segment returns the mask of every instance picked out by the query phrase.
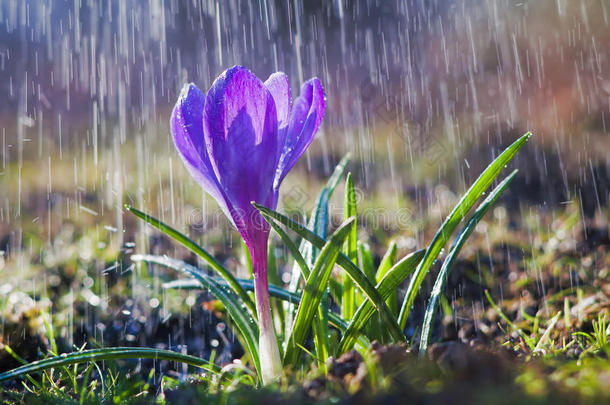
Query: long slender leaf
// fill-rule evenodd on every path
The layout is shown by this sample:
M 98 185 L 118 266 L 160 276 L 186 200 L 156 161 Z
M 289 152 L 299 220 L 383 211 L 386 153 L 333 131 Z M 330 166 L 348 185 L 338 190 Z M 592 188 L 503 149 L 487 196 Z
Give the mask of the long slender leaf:
M 140 255 L 132 255 L 131 260 L 135 262 L 141 261 L 158 264 L 183 273 L 187 274 L 201 282 L 218 300 L 222 302 L 245 343 L 245 348 L 253 362 L 260 377 L 260 365 L 257 341 L 258 337 L 258 328 L 253 319 L 248 313 L 239 299 L 226 287 L 221 285 L 212 277 L 196 267 L 181 261 L 162 256 Z M 239 288 L 245 292 L 240 284 Z M 231 289 L 234 286 L 230 284 Z
M 294 267 L 300 269 L 301 274 L 304 279 L 308 278 L 310 272 L 309 267 L 302 255 L 300 250 L 296 246 L 290 238 L 278 224 L 272 221 L 268 221 L 273 229 L 280 237 L 284 243 L 284 244 L 289 250 L 295 262 Z M 285 322 L 284 336 L 289 336 L 293 321 L 293 317 L 295 308 L 294 304 L 286 301 L 284 306 Z M 289 287 L 291 292 L 296 291 L 296 284 L 294 289 Z
M 316 358 L 320 359 L 319 366 L 325 374 L 327 372 L 325 360 L 329 357 L 328 316 L 328 294 L 325 288 L 319 303 L 316 309 L 317 313 L 313 321 L 313 332 Z M 330 197 L 335 188 L 331 189 L 325 187 L 320 195 L 310 219 L 313 221 L 312 227 L 313 231 L 325 240 L 327 236 L 328 220 L 328 205 Z M 309 254 L 306 259 L 309 266 L 312 267 L 318 254 L 318 250 L 310 244 Z
M 293 293 L 278 286 L 277 285 L 269 284 L 269 294 L 273 297 L 290 303 L 295 305 L 299 304 L 301 299 L 300 295 Z M 180 280 L 174 280 L 163 284 L 163 288 L 168 289 L 200 289 L 205 288 L 197 279 L 182 279 Z M 346 321 L 342 319 L 339 315 L 329 311 L 329 317 L 328 322 L 330 326 L 338 329 L 342 334 L 346 330 L 348 325 Z M 238 281 L 246 291 L 254 291 L 254 284 L 252 280 L 238 279 Z M 364 347 L 368 346 L 368 342 L 366 339 L 362 339 L 358 342 Z M 225 280 L 217 279 L 218 283 L 223 285 L 227 285 Z
M 392 316 L 385 302 L 373 285 L 358 267 L 344 255 L 340 253 L 337 259 L 337 264 L 342 267 L 355 284 L 367 298 L 381 315 L 385 326 L 388 330 L 395 341 L 406 342 L 406 338 L 398 326 L 395 320 Z M 259 204 L 252 204 L 270 221 L 276 220 L 294 231 L 320 249 L 326 242 L 302 225 L 283 215 L 275 211 L 269 209 Z
M 314 208 L 309 220 L 309 227 L 322 238 L 325 240 L 328 226 L 328 204 L 345 170 L 350 158 L 348 153 L 338 164 L 335 168 L 325 187 L 321 191 L 314 205 Z M 314 338 L 317 357 L 325 359 L 329 356 L 329 334 L 327 326 L 329 309 L 328 308 L 328 293 L 325 294 L 318 309 L 317 317 L 314 322 Z M 300 250 L 309 268 L 312 267 L 318 253 L 316 248 L 308 242 L 303 240 Z M 299 263 L 295 263 L 290 286 L 290 290 L 296 292 L 302 272 L 296 271 L 301 267 Z M 287 322 L 287 327 L 291 327 L 294 308 L 288 307 L 290 326 Z M 326 364 L 323 363 L 319 366 L 325 371 Z
M 515 170 L 499 184 L 494 189 L 475 211 L 468 223 L 460 232 L 452 246 L 440 270 L 433 288 L 426 312 L 425 313 L 420 342 L 420 353 L 425 354 L 429 341 L 432 326 L 436 313 L 440 296 L 445 286 L 448 274 L 454 264 L 457 257 L 463 246 L 476 227 L 479 222 L 493 205 L 515 177 L 517 170 Z
M 386 252 L 380 262 L 375 274 L 375 282 L 377 283 L 381 281 L 385 275 L 392 267 L 395 264 L 398 250 L 396 242 L 392 241 Z M 380 342 L 385 343 L 390 341 L 388 334 L 381 326 L 382 325 L 381 320 L 378 314 L 375 314 L 373 318 L 369 322 L 372 326 L 373 331 L 371 331 L 377 335 L 377 338 Z M 388 307 L 394 316 L 398 315 L 397 291 L 392 291 L 386 300 Z
M 294 243 L 290 238 L 276 222 L 270 221 L 269 223 L 274 230 L 280 237 L 284 244 L 289 250 L 291 255 L 295 261 L 295 263 L 299 268 L 302 274 L 305 279 L 309 276 L 309 268 L 303 257 L 301 253 Z
M 329 199 L 331 198 L 342 177 L 351 158 L 350 153 L 347 153 L 336 166 L 331 176 L 327 182 L 326 187 L 329 191 Z
M 328 291 L 326 288 L 323 292 L 318 305 L 316 309 L 317 313 L 313 323 L 313 329 L 316 357 L 319 359 L 324 359 L 323 361 L 319 361 L 318 365 L 325 374 L 327 372 L 326 359 L 330 356 L 329 341 L 329 331 L 328 326 L 329 316 Z M 328 281 L 325 285 L 328 286 Z
M 112 348 L 94 349 L 60 355 L 37 361 L 32 362 L 0 374 L 0 382 L 30 374 L 50 369 L 76 364 L 98 361 L 124 359 L 151 359 L 172 361 L 179 362 L 211 371 L 216 373 L 220 371 L 219 367 L 203 359 L 193 356 L 167 350 L 141 347 L 114 347 Z
M 371 283 L 375 283 L 375 276 L 376 272 L 370 247 L 367 243 L 363 242 L 358 242 L 358 259 L 360 267 Z
M 299 347 L 303 345 L 310 328 L 314 315 L 318 312 L 319 304 L 327 285 L 334 264 L 339 254 L 339 252 L 353 224 L 353 218 L 342 224 L 329 239 L 329 240 L 323 247 L 307 280 L 294 322 L 290 336 L 286 342 L 284 361 L 285 364 L 294 364 L 300 351 Z
M 341 281 L 334 277 L 331 277 L 329 281 L 328 289 L 331 296 L 332 297 L 341 297 L 342 295 L 342 285 Z
M 398 322 L 401 328 L 404 329 L 411 309 L 420 287 L 427 274 L 443 248 L 459 224 L 479 198 L 497 177 L 500 172 L 510 161 L 532 135 L 528 132 L 503 151 L 484 171 L 464 195 L 440 227 L 429 246 L 424 257 L 415 272 L 409 283 L 403 302 L 399 316 Z
M 241 242 L 243 255 L 244 259 L 244 263 L 249 276 L 251 278 L 253 277 L 253 273 L 254 271 L 253 267 L 253 263 L 249 248 L 248 247 L 245 241 L 242 238 Z
M 376 290 L 383 299 L 387 299 L 391 293 L 395 291 L 404 280 L 411 275 L 424 256 L 424 250 L 420 249 L 404 257 L 389 270 L 387 272 L 381 281 L 376 285 Z M 336 355 L 342 354 L 351 349 L 354 344 L 361 329 L 375 312 L 376 308 L 372 305 L 370 300 L 366 300 L 360 305 L 348 326 L 339 344 Z
M 379 264 L 375 277 L 377 282 L 381 281 L 383 278 L 392 267 L 395 263 L 397 255 L 398 249 L 397 243 L 395 241 L 391 241 L 389 246 Z
M 356 295 L 355 287 L 353 282 L 347 275 L 342 275 L 342 292 L 341 303 L 342 315 L 345 320 L 350 320 L 354 314 L 355 309 Z M 356 195 L 352 178 L 351 173 L 348 173 L 346 181 L 344 208 L 344 219 L 351 217 L 357 217 L 357 206 Z M 354 263 L 357 259 L 357 219 L 355 224 L 349 234 L 345 244 L 344 254 Z
M 227 269 L 207 251 L 190 238 L 173 228 L 159 220 L 129 205 L 125 205 L 125 209 L 176 241 L 180 243 L 207 262 L 220 276 L 226 280 L 233 290 L 240 298 L 244 303 L 252 316 L 256 319 L 257 315 L 256 309 L 253 301 L 241 287 L 229 270 Z
M 348 153 L 340 161 L 335 168 L 332 174 L 318 196 L 308 222 L 308 228 L 313 230 L 317 233 L 320 228 L 321 216 L 324 209 L 327 213 L 327 205 L 345 171 L 350 159 L 350 154 Z M 314 257 L 313 245 L 307 240 L 303 239 L 299 247 L 302 257 L 305 259 L 309 266 L 313 265 Z M 300 277 L 299 268 L 295 262 L 295 267 L 293 267 L 291 283 L 290 284 L 290 291 L 296 291 Z M 324 239 L 326 235 L 318 235 Z
M 387 273 L 392 267 L 395 264 L 398 250 L 397 244 L 395 241 L 391 241 L 390 245 L 381 261 L 376 274 L 376 281 L 380 282 Z M 389 308 L 393 315 L 398 316 L 398 309 L 397 292 L 394 290 L 386 300 Z
M 268 266 L 267 270 L 268 276 L 268 282 L 272 284 L 279 285 L 282 283 L 278 269 L 277 264 L 277 260 L 273 243 L 269 242 L 268 245 Z M 276 324 L 276 330 L 285 331 L 285 312 L 283 306 L 283 302 L 275 300 L 275 301 L 271 303 L 272 307 L 272 319 L 275 315 L 279 324 Z M 278 341 L 280 339 L 278 336 Z
M 370 247 L 367 243 L 360 241 L 358 243 L 358 264 L 369 281 L 374 285 L 376 284 L 375 275 L 376 272 Z M 382 337 L 385 331 L 381 326 L 379 322 L 381 318 L 373 316 L 368 322 L 365 328 L 365 333 L 370 339 L 379 341 L 385 344 L 385 341 Z M 356 301 L 359 306 L 364 301 L 364 297 L 357 295 Z

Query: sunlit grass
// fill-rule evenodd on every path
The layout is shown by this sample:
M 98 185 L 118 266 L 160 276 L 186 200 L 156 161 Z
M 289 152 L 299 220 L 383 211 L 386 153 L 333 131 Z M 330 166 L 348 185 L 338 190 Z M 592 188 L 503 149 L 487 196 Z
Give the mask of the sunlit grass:
M 608 327 L 604 310 L 591 320 L 591 309 L 582 305 L 590 295 L 581 288 L 572 288 L 568 285 L 565 290 L 547 297 L 545 306 L 535 314 L 531 315 L 523 308 L 517 312 L 517 316 L 504 314 L 504 308 L 508 303 L 494 302 L 494 311 L 503 315 L 499 324 L 507 338 L 506 346 L 535 360 L 554 361 L 559 356 L 577 357 L 583 360 L 607 355 L 607 343 Z M 506 233 L 507 212 L 500 205 L 495 212 L 493 207 L 488 216 L 480 222 L 484 228 L 475 230 L 472 236 L 472 242 L 465 245 L 463 255 L 470 257 L 484 251 L 486 245 L 500 243 L 516 244 L 522 251 L 526 252 L 543 248 L 542 253 L 534 255 L 525 264 L 527 277 L 515 281 L 516 288 L 536 288 L 540 269 L 557 276 L 561 269 L 556 263 L 558 253 L 567 248 L 565 242 L 580 219 L 578 210 L 570 205 L 554 219 L 553 227 L 545 227 L 546 218 L 538 213 L 524 216 L 526 228 L 533 236 L 533 245 L 524 242 L 517 232 Z M 24 282 L 34 274 L 48 267 L 61 267 L 61 272 L 73 268 L 75 280 L 82 279 L 99 271 L 99 265 L 91 267 L 90 260 L 98 260 L 109 268 L 117 258 L 118 251 L 106 243 L 99 243 L 112 237 L 112 231 L 66 235 L 63 244 L 55 242 L 51 247 L 44 262 L 27 268 L 32 272 L 23 277 Z M 62 398 L 81 398 L 84 392 L 85 398 L 99 398 L 99 394 L 108 397 L 109 393 L 96 386 L 75 384 L 75 380 L 82 379 L 90 368 L 85 365 L 75 371 L 53 374 L 53 383 L 45 388 L 49 393 L 63 387 L 68 396 Z M 226 370 L 226 378 L 207 380 L 202 385 L 215 388 L 208 391 L 211 396 L 216 391 L 221 397 L 223 390 L 243 390 L 257 385 L 257 377 L 253 370 L 238 364 L 233 371 Z M 548 380 L 545 374 L 536 375 L 530 383 L 525 384 L 523 378 L 517 378 L 516 382 L 524 387 L 525 391 L 535 396 L 548 394 L 556 376 L 574 366 L 569 362 L 553 366 L 557 370 Z M 184 300 L 184 296 L 192 296 L 194 286 L 187 283 L 183 286 L 187 291 L 175 290 L 176 285 L 162 298 L 174 312 L 188 310 Z M 372 379 L 366 381 L 377 393 L 390 388 L 391 384 L 374 360 L 366 361 L 368 372 Z M 317 368 L 324 374 L 323 362 L 317 357 L 318 349 L 316 345 L 310 346 L 303 343 L 296 344 L 305 360 L 298 370 Z M 342 332 L 349 328 L 348 323 L 334 312 L 329 320 L 331 351 L 337 346 Z M 479 275 L 473 274 L 473 280 L 492 286 L 494 282 L 493 268 L 487 268 L 484 259 Z M 67 324 L 66 311 L 58 311 L 53 314 L 53 321 L 58 325 L 54 329 L 65 337 Z M 93 284 L 87 287 L 99 300 L 108 284 L 98 277 L 93 277 Z M 141 281 L 154 288 L 146 293 L 150 299 L 154 297 L 156 278 L 160 273 L 156 269 L 154 278 L 144 272 L 138 273 Z M 98 384 L 106 378 L 111 379 L 106 384 L 118 386 L 118 379 L 102 367 L 92 380 Z M 112 286 L 113 291 L 129 291 L 130 282 L 133 267 L 122 278 L 125 282 Z M 280 248 L 278 261 L 286 268 L 294 254 Z M 445 295 L 440 295 L 443 316 L 454 316 Z M 604 394 L 600 387 L 580 390 L 586 398 Z M 281 285 L 274 296 L 279 299 L 300 300 L 299 294 L 283 295 Z M 167 388 L 181 386 L 178 380 L 167 377 L 163 380 Z M 447 383 L 430 380 L 428 394 Z M 571 373 L 570 381 L 592 377 L 572 371 L 564 372 Z M 88 301 L 91 296 L 77 290 L 76 300 Z M 139 395 L 150 396 L 148 385 L 139 385 Z M 367 352 L 368 343 L 365 338 L 358 346 L 362 354 Z M 334 299 L 339 284 L 331 284 L 328 292 Z M 30 376 L 26 381 L 30 383 L 30 391 L 34 393 L 41 389 L 33 383 Z M 36 289 L 22 285 L 27 291 L 41 291 L 45 284 L 41 283 Z M 239 280 L 240 285 L 247 291 L 252 288 L 243 280 Z M 286 376 L 281 386 L 290 387 L 290 377 Z M 358 383 L 348 390 L 357 390 L 363 387 Z M 91 364 L 92 359 L 82 358 L 85 364 Z M 358 303 L 370 302 L 365 298 L 360 297 Z M 15 264 L 13 256 L 8 264 L 12 268 Z M 595 387 L 594 381 L 581 383 Z M 362 252 L 366 253 L 366 244 L 361 244 Z M 361 259 L 357 265 L 364 268 L 365 264 Z M 284 329 L 285 320 L 279 323 L 280 329 Z M 370 333 L 371 329 L 363 328 L 363 334 Z M 44 327 L 48 334 L 50 327 L 48 323 Z M 51 367 L 61 369 L 59 362 Z M 83 266 L 90 266 L 88 271 L 83 272 Z M 287 336 L 283 333 L 278 333 L 284 340 Z M 125 392 L 135 392 L 124 386 Z M 51 256 L 51 252 L 61 252 L 55 256 Z M 245 363 L 249 362 L 247 357 L 241 360 Z M 283 306 L 275 305 L 276 311 Z M 122 393 L 114 391 L 119 398 Z M 333 278 L 340 274 L 334 271 Z M 369 235 L 366 231 L 358 235 Z M 226 307 L 221 307 L 220 311 L 226 311 Z M 364 275 L 371 272 L 362 270 Z

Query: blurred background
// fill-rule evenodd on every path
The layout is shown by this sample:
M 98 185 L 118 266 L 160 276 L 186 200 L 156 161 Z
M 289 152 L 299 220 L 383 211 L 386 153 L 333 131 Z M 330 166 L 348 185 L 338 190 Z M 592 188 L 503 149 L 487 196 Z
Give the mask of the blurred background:
M 0 11 L 0 295 L 19 290 L 37 297 L 49 288 L 80 287 L 87 305 L 104 309 L 108 302 L 107 279 L 136 281 L 136 271 L 121 257 L 135 250 L 183 256 L 183 252 L 124 212 L 123 203 L 131 204 L 194 236 L 240 272 L 242 267 L 231 254 L 240 244 L 214 204 L 188 175 L 174 149 L 167 122 L 182 85 L 191 81 L 205 91 L 222 71 L 235 64 L 247 66 L 263 80 L 278 69 L 289 74 L 293 95 L 307 78 L 318 76 L 324 86 L 328 106 L 320 133 L 283 186 L 279 210 L 300 213 L 311 208 L 320 187 L 344 154 L 352 153 L 351 170 L 360 193 L 363 233 L 374 246 L 385 246 L 388 239 L 396 236 L 405 252 L 430 241 L 427 224 L 435 228 L 457 198 L 503 148 L 529 129 L 534 136 L 512 164 L 521 170 L 495 215 L 516 226 L 529 214 L 549 215 L 549 222 L 533 220 L 534 229 L 553 228 L 556 210 L 570 209 L 583 224 L 603 221 L 610 185 L 610 6 L 607 0 L 483 0 L 327 1 L 151 0 L 146 1 L 40 0 L 1 0 Z M 148 281 L 152 297 L 161 297 L 158 281 Z M 330 211 L 341 217 L 340 194 Z

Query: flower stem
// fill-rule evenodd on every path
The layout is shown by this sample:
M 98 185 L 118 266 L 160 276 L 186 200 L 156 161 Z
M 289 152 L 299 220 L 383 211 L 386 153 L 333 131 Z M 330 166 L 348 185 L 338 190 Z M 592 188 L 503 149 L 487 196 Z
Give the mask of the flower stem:
M 282 368 L 278 344 L 270 308 L 267 271 L 267 250 L 265 245 L 265 249 L 251 249 L 251 254 L 253 262 L 255 299 L 259 324 L 259 352 L 263 384 L 266 385 L 275 381 L 281 376 Z

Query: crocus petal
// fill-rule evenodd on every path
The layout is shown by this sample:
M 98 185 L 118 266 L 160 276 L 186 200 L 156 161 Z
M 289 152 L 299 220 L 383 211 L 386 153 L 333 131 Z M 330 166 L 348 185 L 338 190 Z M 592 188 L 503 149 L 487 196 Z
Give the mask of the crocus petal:
M 279 184 L 311 142 L 322 120 L 325 106 L 323 90 L 317 78 L 310 80 L 302 86 L 300 95 L 291 111 L 291 97 L 288 79 L 284 73 L 275 73 L 264 83 L 244 67 L 236 66 L 227 70 L 217 78 L 206 97 L 193 85 L 185 86 L 172 114 L 171 127 L 175 144 L 188 170 L 207 192 L 215 198 L 241 234 L 250 252 L 252 259 L 256 304 L 259 323 L 259 351 L 263 383 L 275 381 L 282 371 L 280 355 L 270 310 L 267 275 L 267 245 L 270 227 L 259 212 L 251 204 L 251 200 L 275 209 L 277 202 Z
M 281 154 L 275 181 L 274 188 L 277 190 L 283 179 L 305 151 L 312 141 L 322 121 L 325 109 L 325 104 L 323 88 L 317 78 L 312 78 L 301 86 L 301 94 L 295 101 L 290 115 L 285 144 Z
M 278 118 L 277 120 L 279 128 L 287 127 L 289 120 L 291 97 L 289 81 L 287 75 L 282 72 L 275 72 L 264 83 L 274 99 Z
M 277 114 L 274 101 L 269 91 L 261 81 L 247 69 L 238 66 L 229 69 L 216 79 L 207 96 L 204 109 L 203 123 L 206 146 L 211 163 L 221 188 L 233 205 L 231 215 L 235 224 L 247 243 L 254 242 L 252 239 L 264 238 L 265 245 L 268 234 L 268 227 L 256 209 L 251 205 L 251 200 L 267 205 L 273 198 L 272 187 L 278 161 L 277 150 Z
M 188 171 L 202 188 L 216 200 L 225 213 L 229 212 L 228 205 L 221 190 L 210 162 L 205 144 L 203 126 L 203 116 L 205 96 L 193 83 L 185 85 L 182 89 L 177 102 L 173 110 L 170 121 L 170 126 L 175 145 Z

